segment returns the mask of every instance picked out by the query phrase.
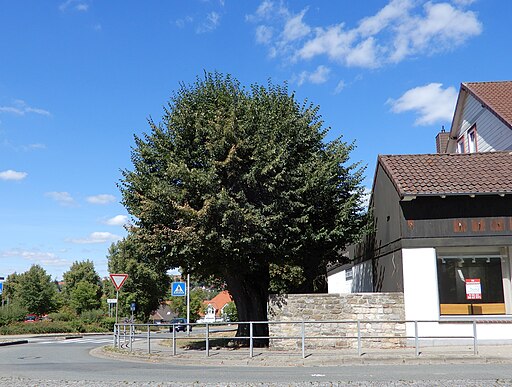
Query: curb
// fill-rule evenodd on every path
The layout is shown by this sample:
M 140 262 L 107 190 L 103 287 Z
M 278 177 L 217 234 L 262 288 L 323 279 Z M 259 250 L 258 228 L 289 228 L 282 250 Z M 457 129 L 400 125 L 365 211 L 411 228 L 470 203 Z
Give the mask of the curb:
M 18 340 L 16 341 L 12 341 L 0 342 L 0 346 L 18 345 L 19 344 L 27 344 L 28 342 L 28 340 Z

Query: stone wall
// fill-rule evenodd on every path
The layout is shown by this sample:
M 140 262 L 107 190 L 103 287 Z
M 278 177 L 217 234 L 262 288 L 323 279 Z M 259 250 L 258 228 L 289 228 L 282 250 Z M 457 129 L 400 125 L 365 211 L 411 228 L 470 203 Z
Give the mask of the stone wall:
M 274 349 L 301 349 L 302 325 L 303 320 L 306 339 L 305 344 L 306 348 L 357 348 L 357 326 L 357 322 L 350 321 L 360 320 L 360 330 L 363 338 L 362 343 L 362 348 L 388 348 L 406 345 L 405 322 L 386 322 L 382 320 L 405 320 L 405 314 L 403 293 L 354 293 L 350 294 L 306 294 L 272 295 L 269 300 L 268 318 L 270 322 L 281 322 L 277 324 L 269 324 L 270 347 Z M 387 336 L 384 338 L 373 338 L 369 336 Z M 284 339 L 290 336 L 296 339 Z M 322 322 L 321 324 L 312 322 Z

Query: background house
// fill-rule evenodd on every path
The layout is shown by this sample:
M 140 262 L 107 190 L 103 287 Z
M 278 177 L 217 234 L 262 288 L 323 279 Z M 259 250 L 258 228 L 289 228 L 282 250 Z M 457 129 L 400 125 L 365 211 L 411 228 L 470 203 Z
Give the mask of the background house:
M 225 290 L 216 295 L 215 297 L 210 300 L 204 301 L 205 309 L 205 313 L 198 322 L 214 322 L 223 321 L 223 311 L 225 306 L 231 302 L 232 302 L 232 298 L 228 291 Z
M 499 82 L 484 82 L 462 83 L 458 98 L 450 131 L 438 136 L 438 153 L 470 153 L 512 149 L 512 81 L 503 81 Z

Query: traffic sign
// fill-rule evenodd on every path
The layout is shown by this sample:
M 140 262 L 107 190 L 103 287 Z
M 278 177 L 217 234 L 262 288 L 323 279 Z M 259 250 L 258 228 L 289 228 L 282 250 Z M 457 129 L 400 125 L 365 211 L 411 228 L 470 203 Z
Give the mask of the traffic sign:
M 136 310 L 136 304 L 135 302 L 131 303 L 130 308 L 130 309 L 132 312 Z
M 122 287 L 122 286 L 128 277 L 128 274 L 110 274 L 110 277 L 113 284 L 117 291 L 118 290 Z
M 3 292 L 3 282 L 0 282 L 0 296 Z
M 117 304 L 117 299 L 107 299 L 107 303 L 110 304 Z
M 184 282 L 173 282 L 172 285 L 171 292 L 172 296 L 186 296 L 186 283 Z

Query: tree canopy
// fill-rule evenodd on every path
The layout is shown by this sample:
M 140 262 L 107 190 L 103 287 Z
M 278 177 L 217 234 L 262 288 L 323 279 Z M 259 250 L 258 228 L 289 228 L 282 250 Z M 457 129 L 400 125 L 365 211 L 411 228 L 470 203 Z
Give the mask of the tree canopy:
M 11 277 L 11 293 L 13 300 L 23 306 L 31 313 L 42 315 L 53 311 L 56 307 L 56 301 L 57 289 L 51 278 L 41 266 L 33 264 L 27 272 Z
M 362 168 L 357 164 L 348 164 L 353 144 L 347 144 L 339 138 L 329 142 L 324 141 L 327 131 L 319 114 L 319 107 L 298 100 L 284 85 L 253 85 L 247 90 L 229 75 L 207 73 L 192 85 L 182 85 L 174 94 L 165 108 L 161 124 L 149 121 L 150 133 L 136 138 L 132 156 L 133 170 L 125 170 L 120 186 L 125 206 L 135 221 L 130 233 L 144 249 L 140 259 L 164 271 L 177 266 L 199 278 L 213 276 L 225 282 L 233 297 L 241 321 L 266 321 L 266 303 L 269 291 L 307 292 L 324 290 L 326 264 L 337 259 L 340 251 L 357 237 L 365 221 L 361 206 L 362 187 L 361 182 Z

